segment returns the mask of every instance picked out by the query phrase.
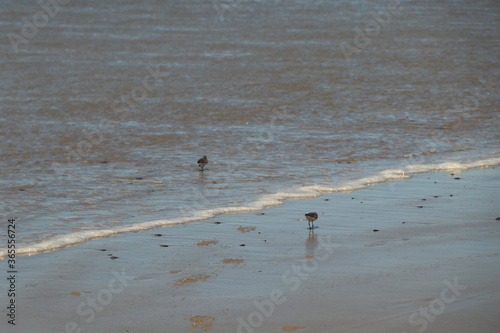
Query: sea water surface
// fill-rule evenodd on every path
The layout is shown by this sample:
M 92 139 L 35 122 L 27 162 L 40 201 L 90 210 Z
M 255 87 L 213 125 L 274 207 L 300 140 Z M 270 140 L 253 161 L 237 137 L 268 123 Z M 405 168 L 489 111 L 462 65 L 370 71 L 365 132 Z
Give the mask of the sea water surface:
M 16 218 L 18 253 L 31 254 L 53 250 L 99 237 L 193 221 L 225 213 L 263 209 L 290 198 L 311 197 L 326 192 L 355 190 L 379 182 L 409 178 L 412 173 L 500 165 L 499 105 L 500 1 L 360 1 L 271 0 L 267 1 L 154 0 L 138 1 L 75 1 L 46 2 L 6 0 L 0 6 L 0 78 L 0 174 L 1 236 L 7 233 L 7 218 Z M 195 162 L 205 154 L 210 160 L 202 173 Z

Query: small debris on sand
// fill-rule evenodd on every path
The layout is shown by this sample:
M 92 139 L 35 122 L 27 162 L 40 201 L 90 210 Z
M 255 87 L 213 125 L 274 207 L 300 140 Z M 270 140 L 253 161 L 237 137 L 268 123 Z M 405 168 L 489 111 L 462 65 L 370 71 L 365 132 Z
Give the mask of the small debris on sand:
M 232 264 L 237 265 L 244 262 L 244 260 L 242 259 L 234 259 L 226 258 L 228 259 L 223 259 L 222 262 L 227 264 L 228 263 L 234 263 Z
M 212 327 L 213 323 L 215 319 L 214 317 L 205 315 L 196 315 L 198 316 L 193 316 L 188 319 L 193 322 L 192 325 L 193 328 L 198 327 L 205 331 Z
M 245 227 L 241 226 L 236 230 L 239 230 L 241 232 L 248 232 L 252 231 L 256 229 L 256 227 Z
M 210 277 L 209 275 L 199 274 L 197 275 L 196 275 L 184 278 L 178 279 L 175 284 L 176 285 L 182 285 L 186 283 L 195 282 L 201 280 L 205 280 Z
M 211 244 L 215 245 L 216 244 L 218 243 L 218 240 L 214 240 L 210 241 L 201 241 L 196 244 L 199 246 L 207 246 Z
M 299 329 L 304 329 L 308 327 L 305 326 L 284 326 L 283 325 L 282 330 L 287 331 L 295 331 Z

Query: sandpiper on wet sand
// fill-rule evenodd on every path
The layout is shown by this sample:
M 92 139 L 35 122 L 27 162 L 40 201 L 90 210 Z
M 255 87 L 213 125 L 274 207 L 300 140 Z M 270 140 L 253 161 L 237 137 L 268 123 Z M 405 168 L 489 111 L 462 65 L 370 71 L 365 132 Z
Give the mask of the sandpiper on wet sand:
M 312 212 L 305 214 L 305 216 L 308 222 L 309 228 L 310 230 L 314 229 L 314 221 L 317 220 L 318 216 L 319 215 L 315 212 Z

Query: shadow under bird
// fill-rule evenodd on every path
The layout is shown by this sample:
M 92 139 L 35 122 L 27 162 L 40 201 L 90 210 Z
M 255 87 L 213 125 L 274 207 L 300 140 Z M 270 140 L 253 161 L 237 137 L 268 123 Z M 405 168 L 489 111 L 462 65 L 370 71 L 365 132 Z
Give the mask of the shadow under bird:
M 207 156 L 203 156 L 202 158 L 197 161 L 199 162 L 197 162 L 202 172 L 204 169 L 204 167 L 207 163 L 208 165 L 208 160 Z
M 318 214 L 315 212 L 311 212 L 306 214 L 305 215 L 305 216 L 308 222 L 309 229 L 314 229 L 314 221 L 316 221 L 318 217 Z

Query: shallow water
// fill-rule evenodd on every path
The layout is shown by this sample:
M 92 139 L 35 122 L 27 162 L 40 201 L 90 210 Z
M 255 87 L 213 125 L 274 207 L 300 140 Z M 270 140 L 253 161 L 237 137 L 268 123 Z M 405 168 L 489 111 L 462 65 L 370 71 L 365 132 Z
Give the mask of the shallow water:
M 115 3 L 68 1 L 31 35 L 26 26 L 42 8 L 35 2 L 5 1 L 0 9 L 0 34 L 6 37 L 0 48 L 0 65 L 3 87 L 0 92 L 1 202 L 5 225 L 8 217 L 15 217 L 22 227 L 17 236 L 23 248 L 39 251 L 64 246 L 97 237 L 207 217 L 214 214 L 262 208 L 293 196 L 311 196 L 326 191 L 361 187 L 374 182 L 406 178 L 408 173 L 454 167 L 465 168 L 499 164 L 499 56 L 500 4 L 496 1 L 403 2 L 392 8 L 389 1 L 234 1 L 150 1 Z M 200 172 L 195 162 L 205 154 L 210 159 L 206 171 Z M 27 42 L 16 46 L 8 40 L 15 34 Z M 395 173 L 378 173 L 387 169 L 398 169 Z M 356 37 L 360 28 L 366 37 Z

